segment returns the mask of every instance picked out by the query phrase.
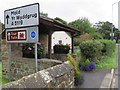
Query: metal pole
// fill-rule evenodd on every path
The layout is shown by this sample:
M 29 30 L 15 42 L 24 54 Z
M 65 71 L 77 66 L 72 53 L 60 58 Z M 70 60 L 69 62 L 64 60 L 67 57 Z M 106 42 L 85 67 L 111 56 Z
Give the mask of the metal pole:
M 35 43 L 35 64 L 36 72 L 38 72 L 38 66 L 37 53 L 37 43 Z
M 112 30 L 111 31 L 112 35 L 111 36 L 113 41 L 113 6 L 117 3 L 119 2 L 116 2 L 112 4 Z
M 112 32 L 111 36 L 113 41 L 113 5 L 115 4 L 112 4 L 112 29 L 111 34 Z
M 9 56 L 9 73 L 8 77 L 11 82 L 11 44 L 8 44 L 8 48 Z

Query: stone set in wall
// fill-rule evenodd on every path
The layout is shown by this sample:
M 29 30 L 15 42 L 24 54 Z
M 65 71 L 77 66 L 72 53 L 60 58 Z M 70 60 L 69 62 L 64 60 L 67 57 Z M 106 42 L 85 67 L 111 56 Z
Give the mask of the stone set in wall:
M 8 63 L 7 62 L 3 60 L 4 65 L 3 63 L 4 68 L 3 71 L 3 76 L 7 78 L 10 76 L 12 80 L 17 80 L 23 77 L 24 76 L 25 76 L 35 73 L 35 69 L 36 71 L 35 66 L 35 59 L 25 58 L 12 58 L 10 65 L 11 63 L 11 67 L 9 68 L 11 68 L 10 72 L 11 70 L 10 74 L 7 70 L 6 68 L 5 70 L 5 65 L 6 67 Z M 54 66 L 58 64 L 61 64 L 62 62 L 56 60 L 42 59 L 38 59 L 38 71 L 48 68 Z
M 9 60 L 8 57 L 9 57 L 8 50 L 8 45 L 6 44 L 6 40 L 1 40 L 1 46 L 2 58 L 1 56 L 2 60 L 8 61 Z
M 63 62 L 67 61 L 67 54 L 52 54 L 51 58 L 57 60 L 59 60 Z
M 67 54 L 52 54 L 51 58 L 57 60 L 64 62 L 67 61 Z M 76 60 L 77 58 L 77 54 L 71 54 L 74 59 Z
M 70 88 L 74 87 L 74 70 L 72 64 L 68 61 L 67 61 L 62 64 L 51 67 L 40 71 L 36 73 L 32 74 L 28 76 L 26 76 L 16 81 L 6 84 L 2 86 L 3 90 L 5 89 L 3 88 Z

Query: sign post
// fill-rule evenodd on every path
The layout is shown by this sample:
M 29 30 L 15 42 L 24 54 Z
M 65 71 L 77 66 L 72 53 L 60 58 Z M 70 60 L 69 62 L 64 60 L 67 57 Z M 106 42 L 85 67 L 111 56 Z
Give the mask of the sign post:
M 38 72 L 38 66 L 37 53 L 37 43 L 35 43 L 35 62 L 36 60 L 35 64 L 36 68 L 36 72 Z
M 9 76 L 8 77 L 11 82 L 11 44 L 8 44 L 8 48 L 9 56 Z
M 39 17 L 40 17 L 39 12 L 39 3 L 34 3 L 36 4 L 32 4 L 28 5 L 15 8 L 6 10 L 4 12 L 4 20 L 6 32 L 6 40 L 8 44 L 9 42 L 9 48 L 8 46 L 9 54 L 9 80 L 11 75 L 10 69 L 11 71 L 11 43 L 35 43 L 35 68 L 36 68 L 35 70 L 37 73 L 38 69 L 37 53 L 37 48 L 38 36 L 39 34 L 38 33 Z

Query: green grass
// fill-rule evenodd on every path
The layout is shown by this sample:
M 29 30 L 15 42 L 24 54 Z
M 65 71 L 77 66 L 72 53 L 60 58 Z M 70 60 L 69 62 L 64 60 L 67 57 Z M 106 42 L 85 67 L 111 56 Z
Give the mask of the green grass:
M 2 63 L 0 63 L 0 86 L 2 83 Z
M 74 46 L 74 53 L 79 53 L 80 51 L 80 50 L 79 46 Z M 72 53 L 71 49 L 69 52 L 70 53 Z
M 98 63 L 97 61 L 97 67 L 96 68 L 97 70 L 101 69 L 110 68 L 116 68 L 117 66 L 117 60 L 118 50 L 118 46 L 116 46 L 115 51 L 113 54 L 114 55 L 109 56 L 111 57 L 106 56 L 102 56 L 100 60 L 99 61 Z
M 3 77 L 2 76 L 2 63 L 0 61 L 0 85 L 1 85 L 5 84 L 9 82 L 9 80 Z
M 79 53 L 80 51 L 80 50 L 79 46 L 74 46 L 74 53 Z
M 118 50 L 118 46 L 116 45 L 115 49 L 115 53 L 114 51 L 113 53 L 110 57 L 106 56 L 102 56 L 100 60 L 97 61 L 96 66 L 96 70 L 102 69 L 113 68 L 117 68 L 117 60 Z M 79 66 L 79 62 L 83 62 L 81 61 L 85 58 L 81 57 L 81 55 L 80 48 L 77 56 L 77 62 Z

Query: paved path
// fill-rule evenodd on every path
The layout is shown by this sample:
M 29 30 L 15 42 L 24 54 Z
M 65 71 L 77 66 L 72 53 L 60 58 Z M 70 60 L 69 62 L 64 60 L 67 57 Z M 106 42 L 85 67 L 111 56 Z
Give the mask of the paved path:
M 120 90 L 120 44 L 118 44 L 118 54 L 117 65 L 117 69 L 115 69 L 114 75 L 112 83 L 111 88 L 118 88 L 118 90 Z
M 111 69 L 105 69 L 103 70 L 94 71 L 88 72 L 82 72 L 83 76 L 84 74 L 85 82 L 84 81 L 83 85 L 78 86 L 78 88 L 100 88 L 101 85 L 104 78 L 106 74 L 111 72 Z

